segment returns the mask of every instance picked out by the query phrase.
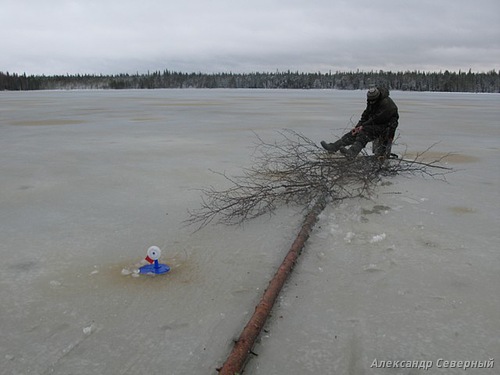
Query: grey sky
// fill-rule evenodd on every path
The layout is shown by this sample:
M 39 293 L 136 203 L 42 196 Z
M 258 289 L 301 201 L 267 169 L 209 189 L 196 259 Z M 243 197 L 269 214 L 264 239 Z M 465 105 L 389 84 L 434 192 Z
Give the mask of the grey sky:
M 110 74 L 169 70 L 189 72 L 241 72 L 297 70 L 305 72 L 347 70 L 456 70 L 487 71 L 500 68 L 500 0 L 352 0 L 348 1 L 324 0 L 75 0 L 2 0 L 0 18 L 1 46 L 0 71 L 33 74 L 99 73 Z

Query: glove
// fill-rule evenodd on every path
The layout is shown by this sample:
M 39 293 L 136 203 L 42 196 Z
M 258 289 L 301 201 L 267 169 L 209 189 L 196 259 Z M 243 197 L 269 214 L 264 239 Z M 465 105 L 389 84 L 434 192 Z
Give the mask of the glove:
M 356 127 L 351 130 L 351 134 L 354 136 L 358 134 L 363 130 L 363 126 L 361 125 L 357 125 Z

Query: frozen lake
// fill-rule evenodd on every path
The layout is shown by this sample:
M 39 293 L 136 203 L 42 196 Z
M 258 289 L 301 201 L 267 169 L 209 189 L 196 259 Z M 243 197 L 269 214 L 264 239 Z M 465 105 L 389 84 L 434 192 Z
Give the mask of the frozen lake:
M 209 226 L 195 233 L 182 225 L 189 209 L 200 207 L 199 189 L 211 185 L 223 188 L 225 181 L 211 170 L 234 175 L 250 165 L 255 133 L 269 142 L 278 137 L 277 131 L 284 128 L 295 130 L 314 140 L 332 140 L 359 118 L 365 103 L 365 91 L 214 90 L 0 92 L 0 328 L 0 374 L 216 374 L 275 271 L 293 241 L 303 218 L 298 207 L 282 208 L 273 217 L 261 217 L 241 227 Z M 400 110 L 400 136 L 392 151 L 414 155 L 435 144 L 428 154 L 433 157 L 454 152 L 445 162 L 456 170 L 443 181 L 402 176 L 385 180 L 371 200 L 353 200 L 326 207 L 279 301 L 245 372 L 249 374 L 462 374 L 464 369 L 437 368 L 446 361 L 486 361 L 500 358 L 500 252 L 500 163 L 500 94 L 391 93 Z M 156 277 L 128 275 L 144 257 L 151 244 L 163 248 L 162 260 L 173 268 L 169 274 Z M 431 370 L 373 367 L 374 361 L 431 361 Z M 494 369 L 468 369 L 467 374 L 498 374 L 499 362 Z

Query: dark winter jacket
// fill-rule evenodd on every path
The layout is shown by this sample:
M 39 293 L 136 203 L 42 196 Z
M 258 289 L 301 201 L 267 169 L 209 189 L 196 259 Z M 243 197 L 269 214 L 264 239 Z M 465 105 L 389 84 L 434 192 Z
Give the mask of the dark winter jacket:
M 387 128 L 395 129 L 398 124 L 399 115 L 397 106 L 389 96 L 389 90 L 384 88 L 378 88 L 380 92 L 380 97 L 376 103 L 372 105 L 368 103 L 366 108 L 362 114 L 359 124 L 365 127 L 372 126 L 378 128 L 381 130 Z

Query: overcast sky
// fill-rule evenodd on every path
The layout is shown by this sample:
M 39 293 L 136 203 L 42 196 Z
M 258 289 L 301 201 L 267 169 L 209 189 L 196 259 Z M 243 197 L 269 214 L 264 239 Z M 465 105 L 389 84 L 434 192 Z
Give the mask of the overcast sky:
M 169 70 L 174 71 L 214 73 L 219 72 L 263 72 L 283 71 L 324 72 L 342 70 L 388 70 L 397 71 L 414 70 L 435 71 L 444 70 L 481 72 L 500 69 L 500 0 L 200 0 L 1 0 L 0 25 L 0 71 L 33 74 L 111 74 Z

